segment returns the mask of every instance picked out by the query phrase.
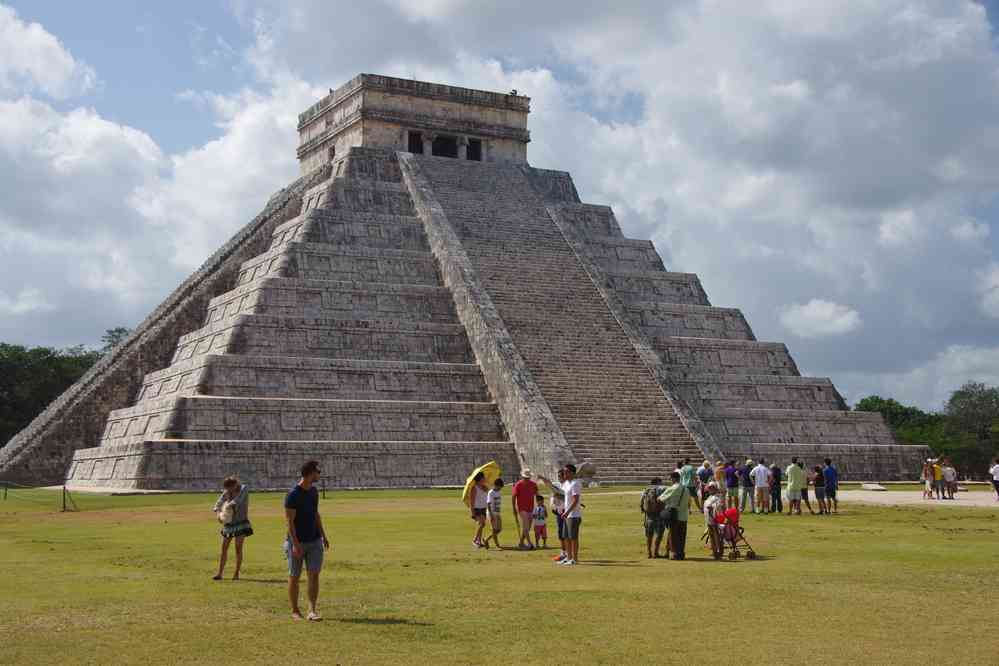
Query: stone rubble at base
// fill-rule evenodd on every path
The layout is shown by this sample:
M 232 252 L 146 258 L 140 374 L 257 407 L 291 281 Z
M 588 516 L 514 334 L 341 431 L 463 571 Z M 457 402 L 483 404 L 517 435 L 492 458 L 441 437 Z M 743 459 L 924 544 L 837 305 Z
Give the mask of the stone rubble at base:
M 211 489 L 233 472 L 258 489 L 294 484 L 302 460 L 319 459 L 331 487 L 418 487 L 459 484 L 470 469 L 494 458 L 511 477 L 524 465 L 553 475 L 556 466 L 581 459 L 596 463 L 600 482 L 642 482 L 667 472 L 679 458 L 759 458 L 784 464 L 795 454 L 811 465 L 834 457 L 844 478 L 890 480 L 915 477 L 926 447 L 898 446 L 879 414 L 850 413 L 829 379 L 802 377 L 784 344 L 758 341 L 740 310 L 712 306 L 696 274 L 669 272 L 651 242 L 625 238 L 610 208 L 581 203 L 569 173 L 531 168 L 526 162 L 528 98 L 362 74 L 300 116 L 300 158 L 308 175 L 271 199 L 268 208 L 165 302 L 120 348 L 0 451 L 0 478 L 37 483 L 67 482 L 73 488 Z

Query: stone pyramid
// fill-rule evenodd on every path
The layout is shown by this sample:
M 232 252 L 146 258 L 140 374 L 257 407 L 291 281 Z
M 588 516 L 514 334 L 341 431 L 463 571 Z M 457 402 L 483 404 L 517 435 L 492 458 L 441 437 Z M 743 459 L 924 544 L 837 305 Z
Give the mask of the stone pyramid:
M 259 489 L 292 484 L 303 459 L 321 460 L 331 485 L 342 487 L 413 487 L 457 484 L 477 464 L 496 458 L 510 477 L 526 466 L 549 473 L 565 462 L 591 460 L 605 482 L 641 482 L 668 471 L 679 458 L 764 457 L 784 463 L 795 454 L 812 463 L 827 455 L 836 458 L 845 477 L 887 479 L 912 477 L 926 449 L 897 445 L 879 415 L 849 412 L 829 379 L 801 377 L 784 344 L 758 341 L 739 310 L 712 307 L 696 275 L 667 271 L 651 242 L 625 238 L 609 207 L 581 203 L 568 173 L 531 168 L 526 162 L 528 97 L 362 74 L 300 115 L 302 179 L 272 197 L 266 210 L 177 290 L 128 340 L 0 451 L 0 477 L 29 482 L 66 482 L 74 488 L 214 489 L 222 476 L 235 472 Z

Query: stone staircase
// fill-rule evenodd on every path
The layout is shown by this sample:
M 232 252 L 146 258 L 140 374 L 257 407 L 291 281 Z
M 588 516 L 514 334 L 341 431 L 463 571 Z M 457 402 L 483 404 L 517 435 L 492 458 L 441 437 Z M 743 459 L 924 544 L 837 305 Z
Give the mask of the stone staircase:
M 282 487 L 295 483 L 299 464 L 310 457 L 320 460 L 330 487 L 459 485 L 472 467 L 495 458 L 512 475 L 519 465 L 456 314 L 451 294 L 444 288 L 393 153 L 357 148 L 333 167 L 333 178 L 306 192 L 301 214 L 276 228 L 270 249 L 241 265 L 234 287 L 210 300 L 203 327 L 180 337 L 171 366 L 146 375 L 133 407 L 111 411 L 100 447 L 77 451 L 67 481 L 75 486 L 216 488 L 224 474 L 237 473 L 255 488 Z
M 626 243 L 610 208 L 563 200 L 549 203 L 549 211 L 574 239 L 592 278 L 605 290 L 609 306 L 626 319 L 637 337 L 633 342 L 647 345 L 657 354 L 670 388 L 704 427 L 704 436 L 728 457 L 764 456 L 788 459 L 797 449 L 812 462 L 825 451 L 838 457 L 853 474 L 867 478 L 908 478 L 906 470 L 923 452 L 911 447 L 898 447 L 880 415 L 850 412 L 829 379 L 802 377 L 784 343 L 759 342 L 739 309 L 712 307 L 695 274 L 668 273 L 654 249 Z
M 596 462 L 601 482 L 646 482 L 653 476 L 662 476 L 681 457 L 700 458 L 702 454 L 672 408 L 563 236 L 548 216 L 543 201 L 534 192 L 524 172 L 518 166 L 491 163 L 471 164 L 440 158 L 419 158 L 419 167 L 428 178 L 450 224 L 454 227 L 483 285 L 488 292 L 578 460 Z M 619 242 L 622 250 L 648 252 L 649 243 Z

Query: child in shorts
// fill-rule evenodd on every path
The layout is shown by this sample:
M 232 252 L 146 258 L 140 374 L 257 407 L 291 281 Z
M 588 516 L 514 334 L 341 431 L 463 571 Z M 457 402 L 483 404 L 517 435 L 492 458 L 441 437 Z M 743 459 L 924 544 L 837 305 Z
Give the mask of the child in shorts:
M 547 510 L 544 504 L 544 498 L 541 494 L 537 494 L 535 508 L 533 514 L 533 519 L 535 543 L 536 548 L 542 547 L 547 548 L 547 529 L 546 524 Z
M 487 514 L 489 518 L 492 532 L 484 541 L 484 547 L 488 548 L 490 540 L 494 542 L 497 548 L 503 549 L 498 540 L 498 536 L 502 530 L 501 507 L 502 500 L 501 493 L 504 483 L 501 478 L 497 478 L 492 489 L 487 493 Z

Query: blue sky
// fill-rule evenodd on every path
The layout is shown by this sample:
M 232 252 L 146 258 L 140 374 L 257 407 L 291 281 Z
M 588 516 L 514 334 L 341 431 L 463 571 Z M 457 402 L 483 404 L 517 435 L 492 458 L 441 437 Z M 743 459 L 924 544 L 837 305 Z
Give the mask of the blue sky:
M 94 106 L 108 120 L 142 128 L 166 151 L 177 152 L 203 144 L 220 133 L 212 117 L 194 105 L 178 98 L 178 93 L 187 89 L 229 92 L 253 83 L 252 73 L 239 56 L 251 44 L 253 36 L 239 21 L 226 2 L 178 0 L 167 3 L 140 3 L 123 0 L 103 0 L 97 3 L 68 2 L 56 0 L 32 0 L 8 3 L 27 21 L 38 22 L 60 39 L 68 50 L 88 63 L 99 73 L 101 85 L 86 94 L 56 106 L 65 109 L 82 104 Z
M 327 90 L 362 70 L 528 94 L 532 100 L 530 161 L 537 166 L 570 170 L 585 200 L 612 205 L 627 234 L 653 240 L 671 269 L 698 272 L 714 304 L 742 308 L 760 339 L 785 341 L 805 373 L 832 377 L 850 401 L 874 391 L 935 409 L 958 384 L 970 379 L 999 384 L 999 65 L 996 30 L 999 0 L 896 0 L 810 3 L 631 0 L 585 6 L 566 1 L 373 0 L 363 3 L 316 0 L 243 0 L 171 3 L 0 1 L 0 340 L 28 344 L 95 344 L 106 327 L 137 324 L 177 284 L 262 207 L 271 193 L 297 176 L 295 116 Z

